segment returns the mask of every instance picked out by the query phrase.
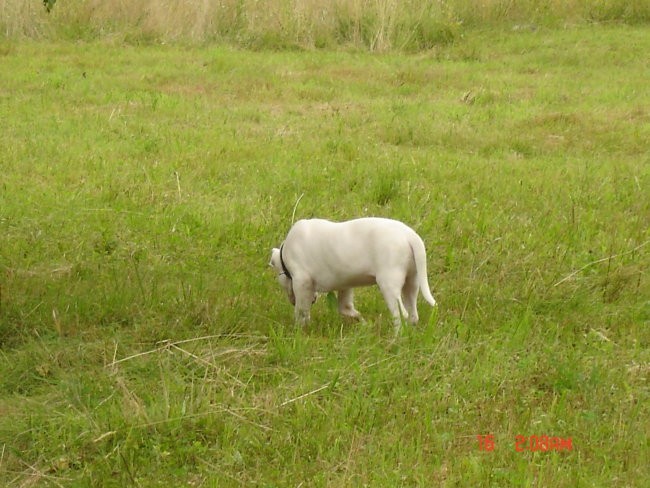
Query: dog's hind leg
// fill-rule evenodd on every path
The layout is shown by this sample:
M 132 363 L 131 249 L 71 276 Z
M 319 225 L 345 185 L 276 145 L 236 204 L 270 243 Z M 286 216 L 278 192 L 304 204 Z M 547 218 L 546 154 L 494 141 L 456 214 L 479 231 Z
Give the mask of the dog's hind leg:
M 402 319 L 408 319 L 408 313 L 404 306 L 401 295 L 402 287 L 404 280 L 404 276 L 398 276 L 395 274 L 391 274 L 387 276 L 377 276 L 377 283 L 382 293 L 393 319 L 393 323 L 397 333 L 401 326 Z
M 419 289 L 417 274 L 408 275 L 406 279 L 401 293 L 404 305 L 408 314 L 408 322 L 416 325 L 419 319 L 417 308 L 417 300 Z

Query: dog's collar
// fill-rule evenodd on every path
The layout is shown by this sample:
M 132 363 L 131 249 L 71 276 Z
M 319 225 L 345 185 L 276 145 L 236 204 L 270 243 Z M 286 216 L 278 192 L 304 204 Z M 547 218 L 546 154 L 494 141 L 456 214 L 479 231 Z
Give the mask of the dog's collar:
M 292 277 L 290 273 L 287 268 L 283 259 L 283 252 L 282 254 L 284 244 L 282 244 L 280 248 L 280 261 L 283 272 L 286 275 L 288 279 L 292 280 Z

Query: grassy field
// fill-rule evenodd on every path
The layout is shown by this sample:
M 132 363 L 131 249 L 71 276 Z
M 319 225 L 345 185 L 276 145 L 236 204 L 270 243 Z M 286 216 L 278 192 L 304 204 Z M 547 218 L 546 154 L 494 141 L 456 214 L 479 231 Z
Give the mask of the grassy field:
M 352 50 L 248 51 L 226 46 L 133 45 L 107 38 L 89 41 L 3 40 L 0 47 L 0 484 L 11 486 L 641 486 L 650 476 L 650 282 L 650 100 L 647 26 L 586 26 L 475 30 L 419 54 L 375 54 Z M 301 330 L 294 327 L 292 310 L 267 266 L 271 247 L 279 245 L 290 226 L 294 204 L 302 196 L 295 216 L 343 219 L 375 214 L 404 220 L 417 230 L 427 244 L 429 276 L 439 307 L 434 313 L 421 302 L 421 324 L 395 339 L 380 292 L 369 287 L 356 295 L 365 323 L 343 322 L 323 297 L 312 309 L 313 323 Z M 518 435 L 571 438 L 571 451 L 515 450 Z M 494 450 L 481 450 L 477 435 L 494 435 Z

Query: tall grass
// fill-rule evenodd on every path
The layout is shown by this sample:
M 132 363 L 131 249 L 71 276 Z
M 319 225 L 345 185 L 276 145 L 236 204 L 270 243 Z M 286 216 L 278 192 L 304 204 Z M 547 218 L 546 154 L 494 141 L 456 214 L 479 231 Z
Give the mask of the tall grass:
M 650 21 L 650 3 L 644 0 L 612 0 L 598 1 L 576 0 L 520 0 L 450 0 L 330 0 L 146 0 L 135 2 L 124 0 L 58 0 L 48 14 L 41 1 L 36 0 L 0 0 L 0 30 L 5 38 L 35 37 L 56 38 L 115 38 L 132 42 L 226 42 L 245 47 L 278 49 L 350 46 L 376 51 L 401 50 L 413 51 L 424 50 L 453 41 L 469 26 L 502 25 L 514 27 L 587 22 L 606 22 L 645 23 Z

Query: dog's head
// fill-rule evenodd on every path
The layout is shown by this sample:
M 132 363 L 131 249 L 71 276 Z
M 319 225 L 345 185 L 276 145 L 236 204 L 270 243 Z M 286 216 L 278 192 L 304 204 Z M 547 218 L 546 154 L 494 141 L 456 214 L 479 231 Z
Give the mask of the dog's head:
M 273 269 L 277 275 L 277 279 L 280 284 L 287 294 L 289 300 L 292 305 L 295 305 L 295 296 L 293 290 L 292 281 L 287 275 L 281 261 L 280 249 L 276 248 L 272 248 L 271 257 L 269 264 Z

